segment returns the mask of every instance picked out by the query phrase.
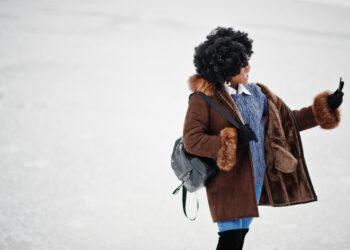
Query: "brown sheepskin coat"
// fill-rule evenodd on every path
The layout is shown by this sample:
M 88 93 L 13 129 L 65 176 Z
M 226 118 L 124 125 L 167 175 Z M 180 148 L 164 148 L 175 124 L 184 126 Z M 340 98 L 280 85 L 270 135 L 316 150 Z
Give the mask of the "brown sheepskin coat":
M 297 110 L 290 110 L 284 102 L 264 85 L 260 83 L 253 83 L 261 88 L 262 92 L 266 95 L 268 103 L 268 113 L 264 117 L 265 135 L 264 142 L 266 169 L 259 205 L 278 206 L 285 206 L 317 201 L 317 197 L 312 184 L 304 158 L 302 144 L 299 131 L 311 128 L 318 125 L 322 128 L 327 129 L 335 128 L 340 123 L 340 114 L 339 109 L 331 110 L 325 97 L 332 92 L 326 91 L 314 97 L 313 105 Z M 189 104 L 184 124 L 183 133 L 184 147 L 189 153 L 200 156 L 215 158 L 220 171 L 206 187 L 206 191 L 210 210 L 213 222 L 238 219 L 246 217 L 259 217 L 258 206 L 256 196 L 252 162 L 249 146 L 242 149 L 237 149 L 237 129 L 198 95 L 192 95 Z M 223 98 L 236 112 L 240 118 L 239 122 L 243 124 L 243 119 L 233 99 L 226 91 L 222 85 L 216 85 L 197 75 L 189 77 L 190 90 L 201 92 L 209 96 L 225 110 L 230 113 L 229 109 L 223 104 L 219 97 Z

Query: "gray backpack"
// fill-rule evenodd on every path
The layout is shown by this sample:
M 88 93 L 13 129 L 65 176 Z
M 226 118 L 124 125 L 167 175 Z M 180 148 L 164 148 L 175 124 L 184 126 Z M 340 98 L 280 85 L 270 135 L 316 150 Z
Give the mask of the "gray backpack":
M 183 187 L 182 199 L 184 215 L 191 221 L 195 220 L 197 215 L 192 219 L 187 216 L 186 209 L 186 201 L 187 191 L 194 192 L 208 185 L 210 182 L 216 175 L 219 169 L 218 168 L 215 159 L 211 158 L 203 157 L 190 154 L 184 149 L 183 140 L 181 136 L 175 142 L 171 158 L 171 166 L 174 172 L 177 177 L 182 183 L 174 190 L 172 194 L 176 195 Z M 206 95 L 201 92 L 195 92 L 190 95 L 189 100 L 193 94 L 197 94 L 200 96 L 214 108 L 237 128 L 239 128 L 243 125 L 241 125 L 216 103 Z M 221 98 L 220 98 L 235 116 L 238 117 L 234 110 Z M 196 195 L 197 201 L 197 212 L 198 214 L 199 203 Z

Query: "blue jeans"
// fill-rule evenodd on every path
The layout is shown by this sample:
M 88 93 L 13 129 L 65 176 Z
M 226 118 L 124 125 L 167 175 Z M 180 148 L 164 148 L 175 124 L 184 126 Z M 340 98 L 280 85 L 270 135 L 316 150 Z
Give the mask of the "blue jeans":
M 253 217 L 246 217 L 248 218 L 236 219 L 238 220 L 223 221 L 217 222 L 218 228 L 219 228 L 219 232 L 235 229 L 249 228 L 249 226 L 251 223 L 253 219 Z M 262 186 L 263 185 L 255 185 L 256 191 L 256 195 L 258 203 L 259 202 Z

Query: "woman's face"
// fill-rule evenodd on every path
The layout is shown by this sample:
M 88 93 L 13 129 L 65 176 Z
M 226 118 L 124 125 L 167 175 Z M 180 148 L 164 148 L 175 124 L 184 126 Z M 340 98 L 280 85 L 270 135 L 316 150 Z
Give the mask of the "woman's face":
M 248 74 L 250 70 L 250 65 L 248 61 L 248 65 L 244 67 L 241 68 L 241 73 L 232 77 L 231 82 L 231 83 L 236 84 L 240 83 L 244 84 L 248 83 Z

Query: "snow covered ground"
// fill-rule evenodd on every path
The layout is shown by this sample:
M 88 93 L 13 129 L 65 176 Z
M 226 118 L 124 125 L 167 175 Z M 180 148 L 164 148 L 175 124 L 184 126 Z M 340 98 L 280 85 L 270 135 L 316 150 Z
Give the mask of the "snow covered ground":
M 246 31 L 254 41 L 250 81 L 264 83 L 294 110 L 311 104 L 314 96 L 325 90 L 336 90 L 341 75 L 345 81 L 341 123 L 338 128 L 328 131 L 318 127 L 302 132 L 305 155 L 312 181 L 319 201 L 301 205 L 278 208 L 259 207 L 260 217 L 253 220 L 244 249 L 258 250 L 333 249 L 350 249 L 350 220 L 348 216 L 350 180 L 349 128 L 350 88 L 350 7 L 345 1 L 286 1 L 164 1 L 60 0 L 35 1 L 1 0 L 0 5 L 0 250 L 90 250 L 167 249 L 214 250 L 217 242 L 217 227 L 211 220 L 204 190 L 198 193 L 200 204 L 198 219 L 194 222 L 187 221 L 182 212 L 180 195 L 172 197 L 171 192 L 179 184 L 170 167 L 170 156 L 175 139 L 181 135 L 188 95 L 187 78 L 195 72 L 192 61 L 194 47 L 216 26 L 229 26 Z M 190 195 L 188 210 L 192 215 L 195 208 L 194 195 Z

